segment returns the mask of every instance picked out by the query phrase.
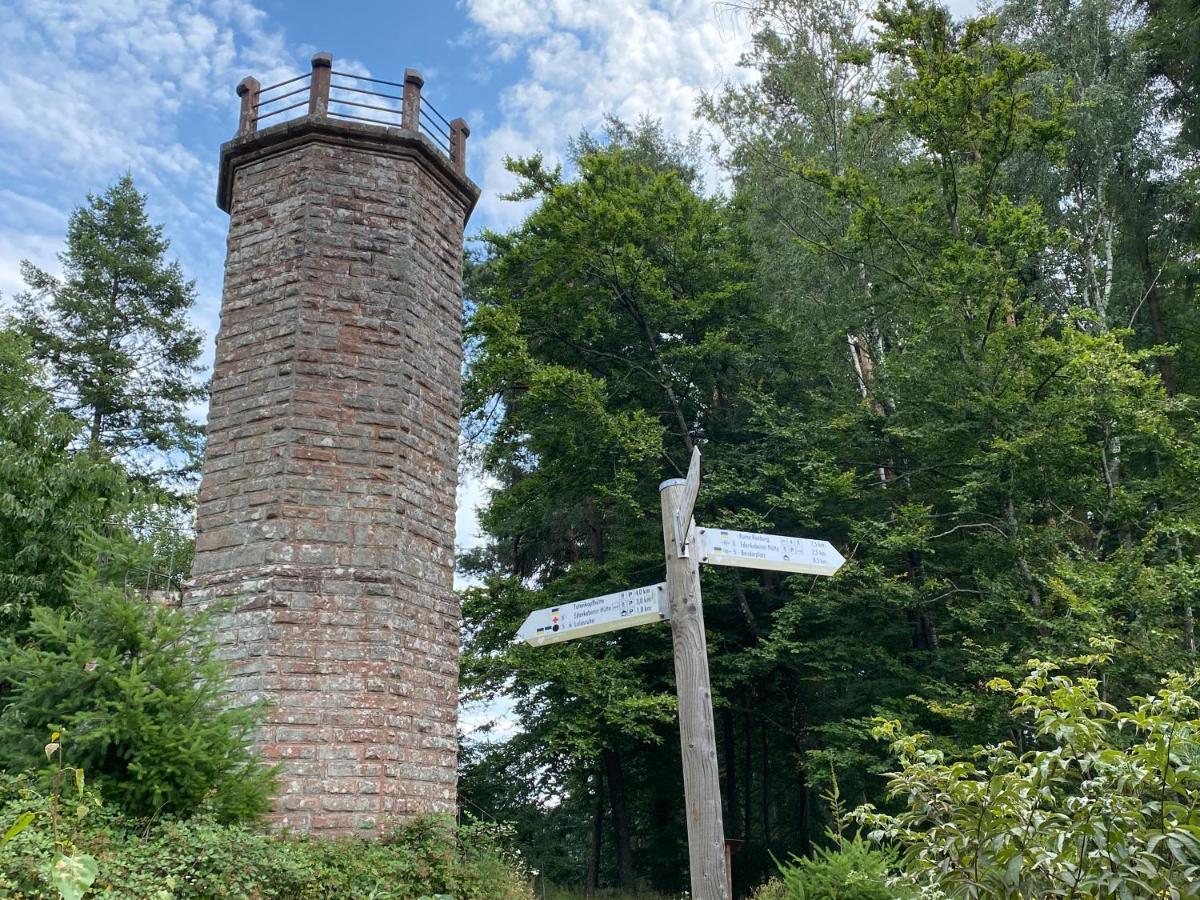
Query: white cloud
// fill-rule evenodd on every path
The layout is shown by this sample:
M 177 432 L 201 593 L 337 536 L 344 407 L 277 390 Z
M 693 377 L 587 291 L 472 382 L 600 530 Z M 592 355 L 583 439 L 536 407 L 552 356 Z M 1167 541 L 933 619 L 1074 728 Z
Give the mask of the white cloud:
M 667 132 L 682 136 L 697 128 L 695 109 L 700 93 L 718 88 L 725 80 L 742 81 L 749 75 L 736 65 L 750 37 L 739 14 L 709 0 L 465 0 L 466 11 L 474 24 L 471 35 L 489 45 L 493 57 L 503 60 L 522 58 L 526 75 L 501 93 L 501 119 L 493 126 L 480 126 L 472 137 L 482 159 L 479 167 L 484 193 L 477 215 L 489 225 L 503 227 L 517 223 L 528 209 L 497 198 L 514 186 L 513 177 L 502 167 L 505 155 L 526 155 L 538 149 L 551 159 L 560 158 L 569 139 L 583 130 L 596 130 L 609 113 L 631 122 L 644 115 L 660 119 Z
M 548 30 L 546 10 L 547 3 L 536 0 L 468 0 L 469 15 L 489 34 L 519 37 L 524 38 L 543 33 Z
M 268 28 L 263 13 L 245 0 L 217 0 L 203 5 L 181 0 L 25 0 L 0 21 L 0 42 L 6 49 L 6 65 L 0 69 L 0 179 L 9 185 L 0 198 L 0 290 L 7 296 L 22 288 L 17 269 L 23 257 L 52 270 L 65 233 L 66 211 L 83 202 L 88 192 L 101 192 L 126 170 L 149 196 L 151 220 L 169 223 L 167 233 L 186 270 L 199 280 L 198 324 L 211 339 L 216 327 L 226 220 L 213 203 L 216 174 L 215 149 L 183 130 L 220 124 L 231 132 L 237 116 L 233 87 L 249 71 L 263 78 L 280 77 L 294 69 L 297 57 L 287 50 L 282 32 Z

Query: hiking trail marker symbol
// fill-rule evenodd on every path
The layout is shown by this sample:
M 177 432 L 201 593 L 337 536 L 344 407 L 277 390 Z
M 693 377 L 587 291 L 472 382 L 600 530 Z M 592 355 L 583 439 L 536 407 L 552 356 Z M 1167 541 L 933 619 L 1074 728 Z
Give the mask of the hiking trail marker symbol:
M 699 563 L 826 576 L 834 575 L 846 560 L 827 541 L 709 528 L 697 528 L 692 516 L 700 485 L 700 450 L 694 446 L 686 478 L 665 480 L 660 487 L 666 582 L 530 612 L 516 638 L 537 646 L 668 619 L 671 623 L 683 765 L 692 898 L 696 900 L 731 900 L 728 852 L 724 838 L 715 735 L 699 575 Z

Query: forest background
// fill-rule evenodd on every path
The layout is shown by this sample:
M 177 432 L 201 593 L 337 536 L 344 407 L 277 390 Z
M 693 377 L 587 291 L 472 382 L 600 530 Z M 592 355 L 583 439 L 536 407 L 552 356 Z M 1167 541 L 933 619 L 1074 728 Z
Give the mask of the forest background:
M 706 471 L 696 519 L 711 525 L 830 539 L 849 560 L 832 580 L 710 568 L 703 577 L 727 836 L 744 840 L 735 868 L 741 889 L 761 879 L 787 852 L 810 853 L 834 822 L 824 794 L 883 805 L 890 751 L 870 734 L 877 716 L 904 721 L 953 756 L 1001 740 L 1024 752 L 1037 742 L 991 679 L 1019 682 L 1029 659 L 1080 656 L 1097 640 L 1116 639 L 1099 688 L 1104 699 L 1148 692 L 1167 671 L 1194 667 L 1198 562 L 1196 228 L 1198 10 L 1194 2 L 1007 2 L 964 24 L 925 4 L 768 0 L 747 5 L 757 33 L 746 61 L 758 80 L 709 95 L 702 110 L 727 141 L 723 151 L 661 133 L 653 122 L 611 123 L 607 136 L 580 136 L 566 172 L 538 157 L 510 161 L 535 209 L 516 230 L 490 234 L 468 268 L 466 413 L 478 461 L 497 486 L 481 519 L 489 542 L 466 562 L 482 583 L 464 592 L 466 698 L 512 697 L 519 731 L 507 741 L 465 743 L 460 791 L 464 808 L 515 822 L 531 860 L 552 882 L 681 889 L 686 853 L 669 634 L 653 626 L 539 649 L 510 643 L 527 611 L 660 580 L 659 480 L 682 474 L 693 445 L 703 446 Z M 705 196 L 698 171 L 716 152 L 733 185 L 728 196 Z
M 537 649 L 511 643 L 527 611 L 661 579 L 658 488 L 701 445 L 707 468 L 696 517 L 707 524 L 830 539 L 848 558 L 833 580 L 710 569 L 704 583 L 727 836 L 744 840 L 735 869 L 740 893 L 773 871 L 773 857 L 811 853 L 837 824 L 828 794 L 894 809 L 886 795 L 894 749 L 876 739 L 880 717 L 923 732 L 949 758 L 1004 740 L 1020 753 L 1046 744 L 997 685 L 1021 683 L 1029 660 L 1103 655 L 1100 700 L 1150 692 L 1169 671 L 1195 669 L 1200 510 L 1198 506 L 1196 233 L 1200 8 L 1194 0 L 1009 0 L 982 18 L 957 23 L 936 4 L 758 0 L 740 5 L 756 29 L 746 64 L 758 78 L 707 96 L 700 111 L 723 137 L 718 149 L 644 122 L 611 121 L 606 134 L 579 136 L 564 170 L 535 157 L 510 161 L 532 213 L 512 231 L 483 234 L 481 251 L 467 261 L 465 435 L 472 461 L 497 485 L 481 518 L 488 542 L 462 562 L 478 583 L 464 592 L 464 699 L 511 702 L 519 728 L 508 740 L 464 740 L 460 794 L 464 812 L 516 824 L 515 840 L 545 883 L 682 890 L 687 862 L 669 637 L 659 626 Z M 0 769 L 19 774 L 45 754 L 52 779 L 68 757 L 124 816 L 199 816 L 201 838 L 229 847 L 228 822 L 254 821 L 272 787 L 245 750 L 254 710 L 224 711 L 218 671 L 190 624 L 142 595 L 177 588 L 191 551 L 186 519 L 201 440 L 186 410 L 202 394 L 198 336 L 185 321 L 195 295 L 128 177 L 72 215 L 61 277 L 27 266 L 23 293 L 0 336 L 0 747 Z M 101 879 L 122 880 L 110 833 L 66 839 L 37 832 L 26 775 L 4 776 L 3 810 L 44 843 L 15 878 L 42 890 L 41 851 L 66 857 L 91 841 Z M 726 194 L 706 194 L 700 172 L 715 160 L 729 176 Z M 121 839 L 140 849 L 142 828 L 119 819 Z

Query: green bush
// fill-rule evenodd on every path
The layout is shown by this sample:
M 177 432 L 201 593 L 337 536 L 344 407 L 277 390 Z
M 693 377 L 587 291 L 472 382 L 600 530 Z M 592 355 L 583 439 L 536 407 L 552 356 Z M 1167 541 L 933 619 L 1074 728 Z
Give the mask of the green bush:
M 260 833 L 244 826 L 222 824 L 206 813 L 184 821 L 168 818 L 147 821 L 125 817 L 110 807 L 90 808 L 82 818 L 75 817 L 73 789 L 58 829 L 60 847 L 56 847 L 48 820 L 47 800 L 30 778 L 0 778 L 0 834 L 24 813 L 34 811 L 39 818 L 0 850 L 0 896 L 21 900 L 60 900 L 48 877 L 50 865 L 63 849 L 95 859 L 98 873 L 87 897 L 101 896 L 115 900 L 185 900 L 189 898 L 255 898 L 259 900 L 325 900 L 334 896 L 399 900 L 445 896 L 465 900 L 533 900 L 525 878 L 496 827 L 473 824 L 458 828 L 444 818 L 420 818 L 378 841 L 355 838 L 328 840 Z
M 106 800 L 127 814 L 185 816 L 204 809 L 220 821 L 246 821 L 266 811 L 275 778 L 251 753 L 247 743 L 261 710 L 252 707 L 228 708 L 223 686 L 224 670 L 203 617 L 192 617 L 102 583 L 95 572 L 84 572 L 72 585 L 73 609 L 34 608 L 28 626 L 19 635 L 0 641 L 0 681 L 7 689 L 0 718 L 0 767 L 14 773 L 48 762 L 42 751 L 51 730 L 63 731 L 68 763 L 84 770 Z
M 1050 898 L 1200 897 L 1200 703 L 1196 698 L 1198 679 L 1172 675 L 1154 695 L 1130 699 L 1131 711 L 1122 712 L 1102 698 L 1098 678 L 1061 676 L 1053 663 L 1032 661 L 1030 674 L 1017 689 L 999 679 L 991 687 L 1014 695 L 1013 714 L 1025 723 L 1021 739 L 1032 748 L 1020 753 L 1010 742 L 979 749 L 974 759 L 949 761 L 922 735 L 905 734 L 896 722 L 881 722 L 878 734 L 889 739 L 902 767 L 890 777 L 889 796 L 905 803 L 897 815 L 884 815 L 867 806 L 857 811 L 858 818 L 876 829 L 872 836 L 903 848 L 903 864 L 912 878 L 951 897 Z M 1104 652 L 1068 661 L 1089 668 L 1108 662 Z
M 823 796 L 830 807 L 835 827 L 825 832 L 833 846 L 817 848 L 809 858 L 792 855 L 789 862 L 779 863 L 779 876 L 762 885 L 754 894 L 755 900 L 898 900 L 912 896 L 906 888 L 895 885 L 900 876 L 896 851 L 874 847 L 857 833 L 851 838 L 845 837 L 849 818 L 842 800 L 837 775 L 831 766 L 831 787 Z
M 791 861 L 780 865 L 780 883 L 783 888 L 778 900 L 894 900 L 907 895 L 903 890 L 889 885 L 889 881 L 895 873 L 896 860 L 894 854 L 875 848 L 857 835 L 852 839 L 844 840 L 833 848 L 818 848 L 810 858 L 792 857 Z
M 9 630 L 25 625 L 33 605 L 62 606 L 69 602 L 68 583 L 74 560 L 84 555 L 86 539 L 97 527 L 125 510 L 129 499 L 125 473 L 98 451 L 69 451 L 80 430 L 70 416 L 55 409 L 51 394 L 39 385 L 40 373 L 29 360 L 29 345 L 9 328 L 0 326 L 0 629 Z

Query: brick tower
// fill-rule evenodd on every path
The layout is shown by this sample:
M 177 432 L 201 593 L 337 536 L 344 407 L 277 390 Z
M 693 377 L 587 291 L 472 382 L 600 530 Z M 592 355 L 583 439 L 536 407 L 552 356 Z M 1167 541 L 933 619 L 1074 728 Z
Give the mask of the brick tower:
M 282 788 L 274 819 L 279 826 L 327 834 L 357 832 L 426 811 L 450 811 L 455 805 L 459 611 L 452 587 L 461 341 L 462 232 L 479 190 L 465 175 L 466 122 L 445 120 L 421 97 L 422 78 L 409 69 L 402 84 L 338 73 L 329 54 L 316 55 L 310 73 L 265 89 L 250 77 L 237 86 L 242 105 L 238 134 L 221 148 L 218 205 L 230 215 L 226 268 L 198 511 L 196 553 L 187 604 L 198 609 L 221 599 L 233 605 L 220 624 L 220 640 L 237 700 L 267 699 L 273 704 L 258 740 L 265 760 L 283 763 Z

